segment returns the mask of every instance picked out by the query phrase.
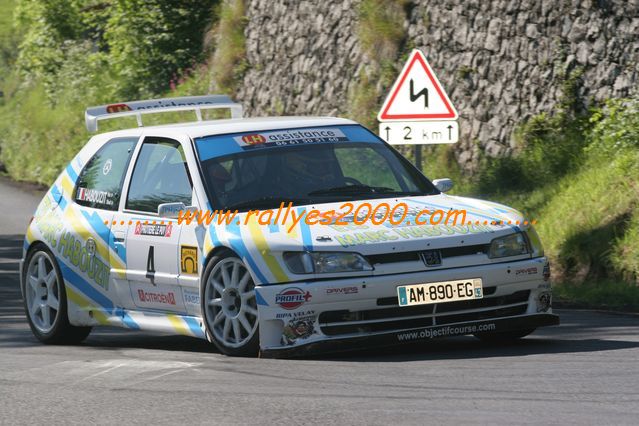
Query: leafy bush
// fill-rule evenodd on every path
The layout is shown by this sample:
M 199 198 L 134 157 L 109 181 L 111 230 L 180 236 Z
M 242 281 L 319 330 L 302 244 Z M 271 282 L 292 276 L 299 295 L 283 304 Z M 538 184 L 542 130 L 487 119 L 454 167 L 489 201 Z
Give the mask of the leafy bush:
M 115 97 L 125 99 L 156 95 L 169 89 L 171 79 L 177 79 L 202 60 L 203 35 L 212 18 L 212 10 L 215 0 L 183 0 L 178 3 L 159 0 L 38 0 L 20 0 L 17 13 L 19 26 L 25 35 L 20 47 L 18 67 L 26 81 L 42 81 L 52 100 L 63 89 L 69 89 L 59 77 L 60 70 L 71 63 L 81 75 L 95 79 L 94 86 L 100 89 L 100 97 Z M 99 66 L 83 71 L 77 64 L 79 50 L 83 50 L 85 59 L 80 62 Z M 105 88 L 102 84 L 105 80 L 110 82 Z
M 0 106 L 0 143 L 2 159 L 11 177 L 49 184 L 89 137 L 84 128 L 82 112 L 89 105 L 161 95 L 188 79 L 178 93 L 193 92 L 204 93 L 208 84 L 207 77 L 193 76 L 194 65 L 203 59 L 204 34 L 213 18 L 213 6 L 217 0 L 183 0 L 179 2 L 168 2 L 161 0 L 17 0 L 16 21 L 17 33 L 22 35 L 15 65 L 3 73 L 2 90 L 5 96 Z M 109 130 L 133 123 L 123 120 L 116 124 L 108 124 L 100 129 Z M 9 45 L 1 38 L 2 52 L 10 51 Z M 198 66 L 197 73 L 207 76 Z
M 132 98 L 150 96 L 169 90 L 170 80 L 180 76 L 203 60 L 202 53 L 203 35 L 212 18 L 213 0 L 182 0 L 178 2 L 169 2 L 162 0 L 119 0 L 113 6 L 113 11 L 107 25 L 104 37 L 109 47 L 109 59 L 121 85 L 119 92 L 122 96 Z
M 613 155 L 631 150 L 639 149 L 639 98 L 635 99 L 612 99 L 607 102 L 605 108 L 595 111 L 590 119 L 590 123 L 594 124 L 590 137 L 589 151 L 603 153 L 601 154 Z

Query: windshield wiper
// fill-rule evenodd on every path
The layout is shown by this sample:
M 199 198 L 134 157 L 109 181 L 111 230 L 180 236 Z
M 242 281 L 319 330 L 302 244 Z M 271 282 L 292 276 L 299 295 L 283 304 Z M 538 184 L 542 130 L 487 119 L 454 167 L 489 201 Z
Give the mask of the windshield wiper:
M 225 206 L 225 210 L 240 210 L 262 208 L 270 208 L 279 207 L 282 202 L 286 207 L 290 201 L 293 205 L 306 204 L 310 204 L 311 200 L 304 198 L 290 198 L 269 196 L 262 197 Z
M 363 185 L 343 185 L 345 186 L 340 186 L 329 188 L 312 191 L 307 194 L 308 196 L 325 195 L 334 195 L 338 194 L 343 195 L 376 194 L 393 195 L 404 195 L 408 196 L 413 195 L 424 195 L 420 192 L 398 191 L 388 187 Z

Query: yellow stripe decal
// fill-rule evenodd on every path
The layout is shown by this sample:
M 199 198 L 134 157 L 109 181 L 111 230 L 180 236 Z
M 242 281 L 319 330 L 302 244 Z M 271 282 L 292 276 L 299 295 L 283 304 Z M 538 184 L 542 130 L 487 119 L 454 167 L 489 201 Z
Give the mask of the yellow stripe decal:
M 93 314 L 93 318 L 98 321 L 99 324 L 105 325 L 109 323 L 107 316 L 97 307 L 95 306 L 72 288 L 68 283 L 65 287 L 68 300 L 79 306 L 83 310 L 91 310 Z
M 275 257 L 271 253 L 265 238 L 257 221 L 257 219 L 251 218 L 248 225 L 253 240 L 267 266 L 278 282 L 285 282 L 290 280 L 286 273 L 283 270 Z
M 170 314 L 167 315 L 167 316 L 171 324 L 178 333 L 182 335 L 192 336 L 192 335 L 189 331 L 189 329 L 185 323 L 178 316 Z
M 70 199 L 72 198 L 74 185 L 73 183 L 66 173 L 62 176 L 61 185 L 63 189 L 63 190 L 69 198 Z

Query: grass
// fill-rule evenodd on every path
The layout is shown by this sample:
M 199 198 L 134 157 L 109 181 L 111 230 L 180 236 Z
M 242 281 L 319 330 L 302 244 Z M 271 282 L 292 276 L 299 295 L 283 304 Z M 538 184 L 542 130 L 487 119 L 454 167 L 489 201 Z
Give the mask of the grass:
M 430 178 L 448 176 L 460 182 L 454 192 L 499 202 L 515 207 L 538 222 L 537 229 L 552 265 L 553 278 L 558 298 L 584 306 L 639 311 L 639 99 L 610 101 L 605 107 L 579 115 L 538 116 L 520 126 L 518 133 L 523 145 L 519 147 L 519 155 L 508 159 L 482 159 L 480 172 L 471 177 L 461 175 L 449 147 L 428 147 L 424 171 Z
M 635 312 L 639 311 L 639 288 L 622 282 L 606 281 L 600 281 L 596 283 L 588 283 L 580 286 L 568 284 L 555 285 L 553 289 L 553 296 L 560 306 L 597 309 L 602 309 L 618 311 Z
M 360 72 L 357 82 L 348 95 L 348 101 L 347 114 L 353 119 L 372 129 L 376 128 L 376 115 L 382 100 L 381 94 L 385 92 L 390 85 L 397 72 L 396 63 L 406 36 L 403 24 L 406 17 L 405 8 L 408 0 L 362 0 L 358 7 L 358 20 L 357 31 L 368 65 L 367 69 Z
M 246 25 L 245 8 L 244 0 L 223 0 L 219 6 L 219 20 L 216 31 L 216 45 L 211 66 L 216 92 L 234 94 L 244 74 L 248 68 L 248 62 L 246 56 L 246 51 L 244 29 Z

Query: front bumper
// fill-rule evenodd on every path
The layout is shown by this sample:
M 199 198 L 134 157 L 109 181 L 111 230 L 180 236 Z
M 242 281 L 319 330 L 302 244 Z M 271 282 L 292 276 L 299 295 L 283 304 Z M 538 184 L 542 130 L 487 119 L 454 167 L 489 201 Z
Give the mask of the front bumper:
M 548 263 L 544 257 L 517 261 L 410 273 L 350 278 L 260 286 L 256 288 L 259 314 L 261 352 L 263 356 L 286 356 L 320 350 L 325 351 L 347 350 L 353 347 L 387 345 L 455 335 L 472 334 L 483 331 L 508 331 L 559 324 L 558 316 L 553 315 L 550 306 L 550 283 L 543 276 Z M 467 279 L 481 277 L 485 293 L 482 299 L 405 307 L 397 306 L 397 286 L 412 284 Z

